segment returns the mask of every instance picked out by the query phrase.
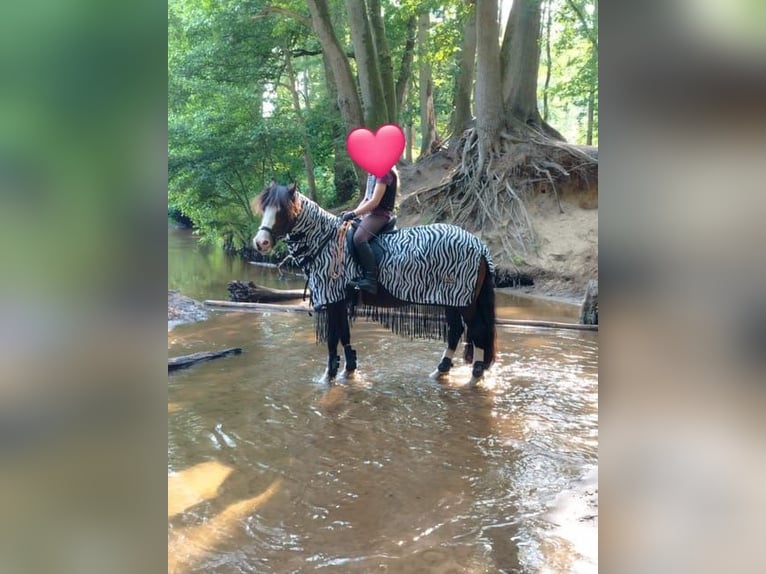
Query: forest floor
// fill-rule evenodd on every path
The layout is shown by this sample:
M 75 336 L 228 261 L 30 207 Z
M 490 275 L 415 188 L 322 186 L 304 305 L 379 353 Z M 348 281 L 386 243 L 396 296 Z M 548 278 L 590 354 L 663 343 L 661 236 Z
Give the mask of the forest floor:
M 525 276 L 534 284 L 521 286 L 517 290 L 529 294 L 580 303 L 584 295 L 589 279 L 598 279 L 598 194 L 597 185 L 586 191 L 560 189 L 557 195 L 543 192 L 532 192 L 523 198 L 536 235 L 535 246 L 526 253 L 518 253 L 509 258 L 499 239 L 504 229 L 467 229 L 482 239 L 489 247 L 500 276 Z M 398 225 L 403 227 L 434 222 L 436 218 L 428 205 L 424 205 L 417 198 L 419 191 L 438 187 L 449 175 L 455 161 L 448 153 L 440 152 L 422 161 L 399 168 L 402 182 L 399 200 Z M 498 286 L 506 286 L 502 280 Z M 439 201 L 431 197 L 430 202 Z

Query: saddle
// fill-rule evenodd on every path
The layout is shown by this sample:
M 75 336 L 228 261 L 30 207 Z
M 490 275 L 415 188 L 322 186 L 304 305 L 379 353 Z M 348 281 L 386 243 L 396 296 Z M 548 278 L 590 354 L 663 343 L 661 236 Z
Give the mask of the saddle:
M 386 225 L 379 231 L 377 235 L 370 240 L 369 244 L 375 256 L 376 262 L 379 264 L 382 258 L 383 250 L 378 241 L 377 236 L 388 234 L 396 233 L 400 230 L 396 226 L 397 218 L 394 214 Z M 353 256 L 356 261 L 357 256 L 353 240 L 353 237 L 360 223 L 360 220 L 353 220 L 346 234 L 346 251 Z

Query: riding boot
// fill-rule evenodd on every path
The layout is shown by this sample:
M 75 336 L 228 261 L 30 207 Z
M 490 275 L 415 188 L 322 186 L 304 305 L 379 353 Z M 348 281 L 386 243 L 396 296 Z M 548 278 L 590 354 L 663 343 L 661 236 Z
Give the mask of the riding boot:
M 364 242 L 356 245 L 357 258 L 363 269 L 363 278 L 356 283 L 357 289 L 361 289 L 373 294 L 377 294 L 378 290 L 378 285 L 377 276 L 378 268 L 373 251 L 368 242 Z

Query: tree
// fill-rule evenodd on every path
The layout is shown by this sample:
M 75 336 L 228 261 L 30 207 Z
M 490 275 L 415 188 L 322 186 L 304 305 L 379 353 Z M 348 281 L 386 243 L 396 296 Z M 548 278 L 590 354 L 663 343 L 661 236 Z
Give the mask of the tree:
M 459 55 L 458 70 L 455 81 L 453 100 L 453 111 L 450 123 L 451 140 L 453 144 L 460 139 L 472 120 L 471 103 L 473 92 L 474 68 L 476 58 L 477 36 L 475 7 L 473 3 L 469 3 L 464 22 L 464 34 L 463 41 Z
M 291 94 L 295 113 L 298 120 L 303 148 L 303 157 L 308 181 L 309 193 L 309 197 L 316 202 L 317 196 L 316 183 L 314 171 L 314 162 L 305 121 L 300 103 L 300 98 L 296 75 L 293 68 L 290 49 L 285 49 L 285 69 L 288 81 L 287 87 Z
M 486 164 L 487 158 L 497 140 L 499 132 L 506 122 L 503 109 L 500 87 L 502 81 L 498 40 L 499 33 L 497 16 L 498 12 L 497 0 L 477 0 L 476 16 L 478 28 L 482 30 L 477 42 L 476 115 L 476 129 L 478 137 L 478 162 L 477 171 L 481 172 Z
M 454 221 L 466 227 L 499 232 L 507 260 L 513 260 L 515 253 L 535 248 L 535 235 L 523 201 L 526 191 L 546 188 L 556 198 L 560 186 L 582 185 L 586 187 L 597 178 L 596 151 L 565 143 L 560 133 L 543 120 L 538 109 L 537 90 L 540 62 L 541 0 L 515 0 L 510 10 L 501 44 L 497 0 L 476 0 L 477 56 L 475 106 L 476 114 L 475 127 L 464 131 L 456 146 L 460 161 L 447 180 L 419 193 L 443 198 L 441 206 L 431 204 L 439 216 L 455 214 Z M 464 44 L 472 39 L 467 35 Z
M 362 97 L 362 104 L 364 119 L 364 125 L 369 128 L 374 129 L 388 122 L 389 116 L 383 89 L 383 85 L 376 47 L 372 32 L 372 28 L 368 18 L 368 7 L 365 0 L 346 0 L 346 7 L 348 15 L 358 74 Z
M 551 22 L 551 31 L 546 33 L 545 43 L 554 54 L 547 57 L 546 67 L 549 78 L 543 90 L 544 104 L 549 103 L 547 120 L 555 123 L 568 131 L 571 138 L 593 145 L 598 140 L 598 5 L 596 0 L 549 0 L 547 17 Z
M 411 83 L 411 69 L 414 58 L 416 35 L 417 19 L 414 14 L 408 17 L 406 24 L 406 38 L 399 68 L 399 74 L 395 86 L 395 94 L 396 104 L 395 109 L 397 110 L 396 121 L 401 121 L 401 112 L 405 108 L 408 89 Z
M 233 249 L 248 247 L 258 218 L 250 211 L 250 201 L 271 177 L 285 178 L 305 172 L 311 194 L 317 159 L 323 165 L 331 154 L 326 135 L 333 118 L 300 106 L 298 78 L 310 78 L 310 63 L 296 62 L 297 58 L 312 53 L 310 45 L 296 45 L 298 24 L 275 23 L 274 18 L 253 20 L 241 7 L 239 0 L 210 3 L 199 0 L 172 0 L 169 4 L 168 65 L 168 204 L 191 219 L 202 240 L 221 243 Z
M 380 64 L 379 69 L 383 94 L 386 104 L 386 108 L 388 113 L 386 123 L 396 123 L 398 120 L 398 109 L 394 79 L 394 72 L 389 42 L 387 37 L 385 24 L 383 19 L 382 8 L 380 0 L 369 0 L 369 15 L 372 32 L 377 55 Z
M 306 0 L 311 14 L 311 21 L 320 43 L 333 77 L 338 97 L 338 106 L 345 125 L 348 131 L 362 125 L 363 119 L 361 104 L 357 91 L 350 64 L 343 51 L 333 28 L 326 0 Z

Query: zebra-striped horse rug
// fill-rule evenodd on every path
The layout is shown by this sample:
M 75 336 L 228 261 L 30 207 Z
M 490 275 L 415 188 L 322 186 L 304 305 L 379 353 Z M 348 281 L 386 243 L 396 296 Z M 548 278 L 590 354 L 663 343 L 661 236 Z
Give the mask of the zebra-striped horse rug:
M 444 306 L 467 307 L 475 300 L 478 275 L 482 258 L 486 260 L 490 275 L 494 275 L 494 266 L 489 251 L 482 241 L 460 227 L 446 224 L 433 224 L 400 229 L 375 238 L 384 253 L 379 263 L 379 285 L 403 304 L 397 307 L 378 307 L 360 303 L 355 314 L 377 321 L 398 334 L 415 338 L 446 339 L 447 327 L 444 321 Z M 347 295 L 347 284 L 361 274 L 361 268 L 347 252 L 340 219 L 324 210 L 301 194 L 302 207 L 287 238 L 290 252 L 307 275 L 317 322 L 317 337 L 321 341 L 326 333 L 324 311 L 329 304 L 343 300 Z

